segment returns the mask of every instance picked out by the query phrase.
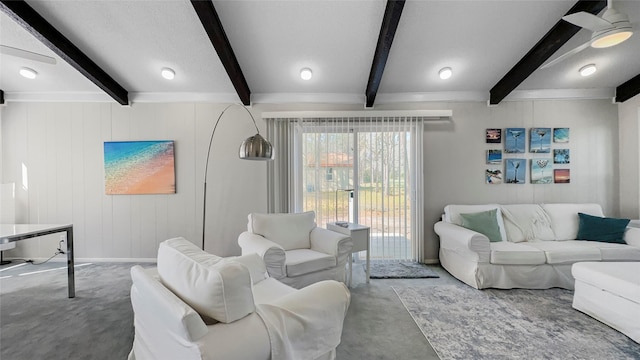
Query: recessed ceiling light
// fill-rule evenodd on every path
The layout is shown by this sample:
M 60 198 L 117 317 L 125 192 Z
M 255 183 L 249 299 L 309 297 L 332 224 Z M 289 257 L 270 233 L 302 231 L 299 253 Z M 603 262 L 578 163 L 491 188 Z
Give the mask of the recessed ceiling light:
M 37 72 L 30 68 L 24 67 L 19 70 L 19 74 L 26 78 L 31 79 L 35 79 L 37 75 Z
M 173 69 L 164 67 L 166 68 L 164 68 L 161 69 L 161 73 L 162 77 L 168 80 L 171 80 L 175 78 L 175 72 Z
M 303 68 L 302 70 L 301 68 L 300 75 L 301 79 L 305 80 L 309 80 L 312 78 L 313 74 L 311 69 L 309 68 Z
M 442 68 L 439 72 L 439 77 L 444 80 L 449 79 L 452 75 L 452 69 L 449 67 L 444 67 L 446 68 Z
M 589 64 L 580 68 L 579 73 L 584 77 L 594 74 L 597 70 L 595 64 Z

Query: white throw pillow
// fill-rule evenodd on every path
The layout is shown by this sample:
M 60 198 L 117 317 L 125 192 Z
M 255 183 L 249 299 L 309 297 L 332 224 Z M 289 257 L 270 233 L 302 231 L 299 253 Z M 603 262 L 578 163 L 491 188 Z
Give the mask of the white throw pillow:
M 579 229 L 579 212 L 590 215 L 604 217 L 602 209 L 599 204 L 589 204 L 559 203 L 557 204 L 542 204 L 542 207 L 551 219 L 553 232 L 554 231 L 556 240 L 575 240 Z
M 205 252 L 184 238 L 174 238 L 162 242 L 159 247 L 157 264 L 160 277 L 164 285 L 201 315 L 206 322 L 211 323 L 211 319 L 225 323 L 231 323 L 255 311 L 252 289 L 252 283 L 249 268 L 237 261 L 225 261 L 221 258 Z
M 262 236 L 282 246 L 284 250 L 305 249 L 310 249 L 310 232 L 316 227 L 314 211 L 300 213 L 285 213 L 265 214 L 253 213 L 248 215 L 248 231 Z
M 502 241 L 507 241 L 507 236 L 504 223 L 503 218 L 499 204 L 483 204 L 481 205 L 449 205 L 445 206 L 444 211 L 444 221 L 456 224 L 462 226 L 462 219 L 460 215 L 462 213 L 477 213 L 496 209 L 496 215 Z

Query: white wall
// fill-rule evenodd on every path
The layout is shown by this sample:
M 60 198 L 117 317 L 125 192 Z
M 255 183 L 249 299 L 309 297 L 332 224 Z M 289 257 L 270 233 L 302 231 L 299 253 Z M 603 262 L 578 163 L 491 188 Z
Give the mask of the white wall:
M 619 105 L 619 132 L 620 154 L 619 162 L 620 172 L 620 216 L 633 219 L 640 219 L 640 147 L 639 143 L 640 135 L 640 95 L 638 95 Z
M 15 182 L 18 191 L 16 217 L 19 222 L 61 223 L 74 222 L 76 258 L 155 258 L 158 242 L 174 236 L 182 236 L 200 245 L 202 221 L 202 182 L 209 135 L 225 104 L 135 104 L 131 107 L 122 107 L 116 104 L 9 103 L 2 111 L 3 163 L 2 182 Z M 451 124 L 427 124 L 425 138 L 425 259 L 437 260 L 438 240 L 432 229 L 444 206 L 449 203 L 584 202 L 596 202 L 602 204 L 607 215 L 616 216 L 619 210 L 618 160 L 618 107 L 607 100 L 533 101 L 505 102 L 494 108 L 482 103 L 425 103 L 382 105 L 375 109 L 452 109 L 454 115 Z M 246 215 L 253 211 L 266 211 L 266 164 L 237 160 L 238 146 L 243 139 L 255 132 L 249 118 L 241 108 L 232 108 L 222 119 L 215 138 L 208 183 L 207 230 L 207 250 L 223 256 L 238 254 L 237 235 L 246 228 Z M 489 147 L 484 138 L 484 129 L 493 127 L 569 127 L 571 131 L 571 184 L 531 185 L 504 184 L 491 186 L 484 183 L 485 151 Z M 103 141 L 170 139 L 176 140 L 177 195 L 108 196 L 104 194 Z M 259 116 L 262 111 L 336 110 L 362 110 L 361 105 L 255 105 L 251 110 L 262 130 L 264 125 Z M 58 239 L 52 236 L 47 239 L 22 242 L 14 254 L 34 257 L 48 257 L 55 249 Z M 21 167 L 23 162 L 29 171 L 28 190 L 22 187 Z

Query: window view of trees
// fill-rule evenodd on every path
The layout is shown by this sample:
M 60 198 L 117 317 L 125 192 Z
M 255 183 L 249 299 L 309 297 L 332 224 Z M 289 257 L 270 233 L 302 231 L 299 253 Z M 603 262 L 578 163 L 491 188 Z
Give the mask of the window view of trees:
M 348 221 L 371 226 L 371 259 L 403 260 L 412 258 L 411 250 L 410 197 L 410 133 L 405 131 L 352 131 L 346 132 L 306 132 L 302 134 L 303 194 L 303 210 L 316 210 L 317 223 L 321 226 L 334 221 Z

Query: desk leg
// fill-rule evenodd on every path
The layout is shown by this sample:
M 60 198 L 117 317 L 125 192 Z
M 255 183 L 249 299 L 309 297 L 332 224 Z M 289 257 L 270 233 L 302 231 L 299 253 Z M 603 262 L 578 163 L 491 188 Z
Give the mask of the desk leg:
M 370 252 L 369 247 L 367 247 L 366 256 L 366 283 L 368 284 L 370 281 Z
M 74 271 L 73 234 L 73 227 L 69 227 L 66 231 L 67 252 L 68 272 L 68 298 L 75 298 L 75 275 Z

